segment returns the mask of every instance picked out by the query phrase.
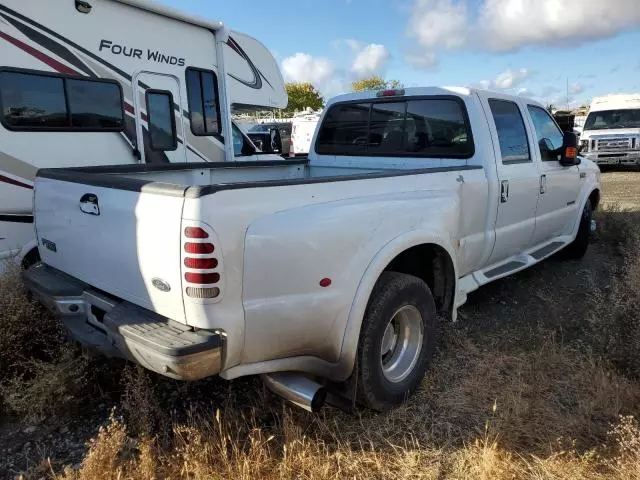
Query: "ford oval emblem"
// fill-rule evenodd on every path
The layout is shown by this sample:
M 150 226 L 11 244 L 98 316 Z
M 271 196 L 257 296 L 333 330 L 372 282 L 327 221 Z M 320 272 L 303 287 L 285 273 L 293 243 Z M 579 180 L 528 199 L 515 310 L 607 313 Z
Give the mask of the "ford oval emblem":
M 157 277 L 152 279 L 152 283 L 154 287 L 163 292 L 169 292 L 171 289 L 169 283 Z

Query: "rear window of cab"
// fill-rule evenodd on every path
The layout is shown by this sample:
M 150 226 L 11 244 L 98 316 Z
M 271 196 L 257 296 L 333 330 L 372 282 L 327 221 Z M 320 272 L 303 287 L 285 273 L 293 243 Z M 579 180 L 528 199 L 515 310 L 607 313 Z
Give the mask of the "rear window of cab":
M 339 103 L 331 106 L 324 119 L 317 138 L 315 149 L 317 154 L 356 156 L 396 156 L 438 158 L 470 158 L 474 153 L 474 145 L 467 112 L 463 101 L 456 97 L 412 97 L 407 99 L 388 99 L 376 101 L 351 102 Z

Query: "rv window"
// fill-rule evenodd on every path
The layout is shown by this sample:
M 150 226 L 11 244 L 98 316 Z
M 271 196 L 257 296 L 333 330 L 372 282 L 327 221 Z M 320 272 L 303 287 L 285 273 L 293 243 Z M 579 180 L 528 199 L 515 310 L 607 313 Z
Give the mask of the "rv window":
M 217 84 L 217 79 L 215 73 L 211 71 L 192 68 L 188 68 L 186 74 L 186 80 L 190 117 L 191 129 L 194 134 L 199 136 L 212 135 L 219 135 L 221 132 L 221 126 L 219 120 L 219 110 Z
M 152 150 L 161 151 L 167 151 L 176 150 L 177 146 L 177 137 L 176 132 L 175 117 L 173 109 L 173 98 L 171 92 L 159 90 L 146 90 L 147 115 L 150 141 L 150 146 Z
M 0 74 L 0 90 L 1 120 L 3 125 L 12 130 L 101 131 L 121 131 L 124 127 L 123 101 L 120 86 L 113 81 L 89 80 L 67 77 L 46 72 L 36 73 L 11 70 L 2 70 Z
M 67 79 L 66 87 L 72 126 L 77 127 L 95 129 L 121 129 L 124 123 L 120 89 L 117 84 L 73 79 Z
M 66 107 L 63 78 L 51 76 L 44 76 L 11 72 L 1 72 L 0 77 L 0 86 L 3 123 L 16 129 L 25 128 L 62 128 L 70 126 Z

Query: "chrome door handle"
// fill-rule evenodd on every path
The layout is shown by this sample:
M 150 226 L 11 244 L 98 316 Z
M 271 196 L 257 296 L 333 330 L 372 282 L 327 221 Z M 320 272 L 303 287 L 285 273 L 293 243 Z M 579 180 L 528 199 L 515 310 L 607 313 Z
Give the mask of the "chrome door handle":
M 506 203 L 508 199 L 509 195 L 509 182 L 508 180 L 505 180 L 501 181 L 501 194 L 500 199 L 501 203 Z
M 544 194 L 546 191 L 546 175 L 541 175 L 540 180 L 540 194 Z

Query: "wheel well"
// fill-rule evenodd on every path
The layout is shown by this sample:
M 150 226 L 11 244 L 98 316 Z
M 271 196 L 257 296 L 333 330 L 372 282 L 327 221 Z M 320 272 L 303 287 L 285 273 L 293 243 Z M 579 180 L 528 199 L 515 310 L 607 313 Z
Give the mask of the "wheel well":
M 406 250 L 394 258 L 384 271 L 391 271 L 415 276 L 425 281 L 433 294 L 438 312 L 446 315 L 450 313 L 453 305 L 455 288 L 455 272 L 452 261 L 446 250 L 436 244 L 421 244 Z
M 597 210 L 600 200 L 600 192 L 597 188 L 590 193 L 589 200 L 591 204 L 592 208 L 593 211 Z
M 23 269 L 26 269 L 30 267 L 36 263 L 40 261 L 40 257 L 39 252 L 37 248 L 33 248 L 24 256 L 22 260 L 21 265 Z

